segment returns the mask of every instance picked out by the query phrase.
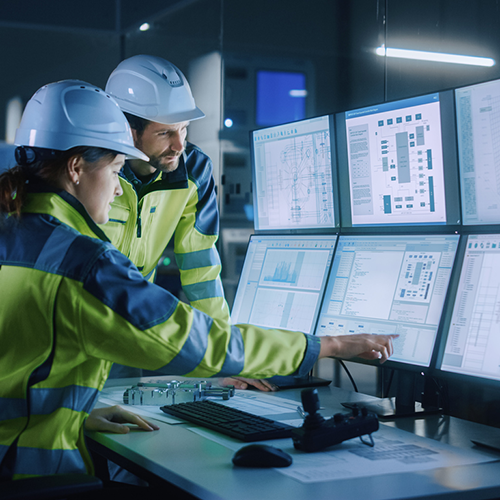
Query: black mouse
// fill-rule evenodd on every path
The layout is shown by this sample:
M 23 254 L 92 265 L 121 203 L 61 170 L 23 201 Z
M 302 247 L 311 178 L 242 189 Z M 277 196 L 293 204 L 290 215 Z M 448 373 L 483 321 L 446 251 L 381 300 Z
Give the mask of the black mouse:
M 259 467 L 263 468 L 278 467 L 286 467 L 292 465 L 292 457 L 287 453 L 282 451 L 282 450 L 269 445 L 261 444 L 252 444 L 240 448 L 234 455 L 232 459 L 234 465 L 244 467 Z

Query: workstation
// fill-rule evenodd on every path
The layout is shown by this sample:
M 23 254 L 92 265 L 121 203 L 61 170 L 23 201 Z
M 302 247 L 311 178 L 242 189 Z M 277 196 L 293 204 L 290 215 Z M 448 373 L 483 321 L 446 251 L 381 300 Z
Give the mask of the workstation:
M 198 498 L 328 498 L 333 490 L 337 498 L 495 498 L 500 496 L 499 362 L 497 332 L 500 235 L 496 115 L 500 89 L 498 12 L 488 3 L 426 2 L 417 6 L 401 1 L 320 2 L 311 9 L 302 1 L 254 2 L 215 0 L 182 0 L 138 6 L 119 0 L 110 8 L 97 3 L 48 13 L 31 1 L 0 14 L 1 38 L 16 49 L 0 56 L 15 78 L 6 78 L 0 96 L 6 107 L 5 142 L 0 144 L 0 171 L 12 165 L 14 136 L 24 105 L 36 89 L 50 81 L 76 77 L 112 91 L 107 78 L 116 65 L 144 53 L 170 60 L 185 73 L 203 120 L 191 116 L 186 138 L 211 158 L 213 169 L 212 203 L 218 207 L 219 236 L 212 243 L 221 262 L 220 275 L 232 325 L 250 323 L 261 328 L 300 331 L 316 337 L 369 333 L 396 334 L 393 356 L 381 366 L 378 361 L 321 359 L 307 376 L 268 379 L 282 389 L 274 394 L 238 390 L 226 405 L 245 400 L 242 408 L 278 405 L 291 411 L 264 413 L 268 417 L 300 428 L 301 386 L 317 387 L 323 418 L 351 414 L 353 403 L 375 414 L 380 428 L 372 434 L 375 452 L 396 439 L 418 449 L 416 454 L 398 459 L 366 459 L 359 437 L 308 454 L 294 448 L 291 438 L 266 441 L 290 454 L 294 464 L 282 469 L 248 469 L 233 465 L 232 458 L 244 442 L 188 423 L 174 423 L 148 406 L 141 409 L 161 427 L 157 434 L 135 430 L 126 435 L 87 431 L 88 448 L 147 482 L 167 488 L 169 483 Z M 172 238 L 151 269 L 139 269 L 148 280 L 156 272 L 156 283 L 182 301 L 201 304 L 199 287 L 185 278 L 195 267 L 180 257 Z M 98 406 L 124 403 L 112 390 L 142 379 L 112 378 L 105 385 Z M 419 50 L 416 60 L 401 55 L 400 48 Z M 349 464 L 343 472 L 334 472 L 338 461 Z M 112 213 L 109 224 L 125 224 Z M 89 14 L 93 7 L 101 12 L 99 20 Z M 424 60 L 429 51 L 442 60 Z M 354 462 L 337 456 L 346 452 Z
M 295 499 L 312 498 L 332 498 L 355 499 L 361 496 L 372 499 L 427 498 L 497 498 L 500 490 L 498 475 L 498 452 L 475 446 L 471 440 L 494 440 L 500 438 L 500 430 L 460 419 L 435 413 L 422 418 L 412 416 L 380 421 L 380 429 L 373 433 L 374 449 L 364 445 L 356 438 L 314 453 L 307 453 L 295 449 L 291 438 L 260 442 L 279 447 L 293 458 L 292 466 L 284 468 L 246 468 L 233 465 L 232 458 L 237 451 L 248 444 L 187 422 L 167 423 L 157 406 L 133 406 L 146 411 L 142 414 L 157 421 L 161 427 L 158 433 L 145 435 L 140 431 L 122 435 L 91 433 L 87 435 L 89 449 L 111 460 L 144 480 L 157 485 L 173 484 L 197 498 L 206 499 L 254 498 L 271 499 L 280 496 Z M 235 402 L 236 407 L 249 409 L 253 406 L 255 412 L 295 425 L 301 425 L 294 407 L 301 406 L 301 389 L 287 389 L 271 395 L 255 391 L 239 391 L 232 399 L 242 399 L 243 403 Z M 377 403 L 377 398 L 330 386 L 317 388 L 321 407 L 320 414 L 329 419 L 336 413 L 350 414 L 341 403 L 373 401 Z M 138 379 L 116 379 L 108 382 L 101 398 L 107 404 L 112 404 L 123 395 L 123 389 L 137 385 Z M 168 384 L 171 377 L 154 380 Z M 214 402 L 227 403 L 220 398 L 213 398 Z M 376 454 L 368 459 L 370 451 Z M 144 378 L 143 383 L 153 380 Z

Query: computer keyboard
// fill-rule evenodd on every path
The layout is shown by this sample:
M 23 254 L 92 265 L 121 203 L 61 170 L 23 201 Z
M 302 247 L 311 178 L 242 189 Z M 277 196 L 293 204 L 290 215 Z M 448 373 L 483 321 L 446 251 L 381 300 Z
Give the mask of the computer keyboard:
M 259 441 L 291 437 L 294 427 L 269 419 L 236 409 L 208 400 L 173 404 L 160 407 L 161 410 L 168 414 L 216 431 L 231 437 L 247 442 Z

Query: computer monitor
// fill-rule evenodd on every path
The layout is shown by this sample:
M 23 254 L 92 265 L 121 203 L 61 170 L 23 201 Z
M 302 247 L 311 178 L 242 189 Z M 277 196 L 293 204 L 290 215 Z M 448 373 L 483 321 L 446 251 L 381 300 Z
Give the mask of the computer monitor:
M 461 200 L 464 225 L 489 224 L 500 224 L 500 179 L 498 175 L 500 164 L 500 144 L 498 140 L 500 113 L 500 80 L 488 82 L 460 88 L 455 90 L 457 123 L 457 131 L 461 188 Z
M 424 235 L 395 234 L 391 235 L 340 235 L 316 329 L 316 335 L 342 335 L 366 333 L 377 334 L 400 334 L 394 342 L 394 353 L 384 366 L 410 372 L 410 379 L 414 381 L 416 372 L 429 371 L 438 330 L 459 240 L 458 234 Z M 406 392 L 408 397 L 413 396 L 413 388 L 401 389 Z M 415 405 L 413 399 L 406 406 Z M 386 407 L 380 415 L 385 417 Z
M 250 134 L 253 180 L 254 226 L 256 231 L 284 231 L 288 232 L 309 230 L 319 232 L 333 232 L 338 225 L 337 192 L 337 182 L 335 164 L 335 152 L 332 116 L 323 116 L 253 131 Z
M 460 212 L 453 91 L 447 91 L 391 102 L 387 102 L 337 114 L 336 121 L 341 217 L 341 226 L 346 227 L 360 227 L 386 225 L 460 225 Z
M 446 315 L 440 342 L 436 366 L 440 376 L 457 378 L 461 380 L 500 387 L 500 232 L 495 234 L 470 234 L 465 240 L 465 247 L 457 286 L 455 288 L 450 314 Z
M 251 235 L 232 309 L 231 320 L 232 324 L 247 323 L 270 329 L 275 328 L 302 332 L 312 334 L 314 331 L 335 247 L 337 235 L 324 236 L 316 235 L 280 235 L 276 236 L 262 235 Z

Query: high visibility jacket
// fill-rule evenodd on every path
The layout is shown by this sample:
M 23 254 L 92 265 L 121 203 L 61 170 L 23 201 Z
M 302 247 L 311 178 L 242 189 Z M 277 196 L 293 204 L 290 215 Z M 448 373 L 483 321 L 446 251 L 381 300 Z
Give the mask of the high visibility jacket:
M 175 171 L 168 173 L 157 172 L 153 179 L 143 185 L 126 163 L 120 176 L 124 195 L 115 199 L 109 214 L 109 222 L 101 227 L 114 245 L 134 262 L 144 276 L 152 281 L 157 263 L 175 232 L 174 250 L 184 293 L 192 306 L 208 314 L 213 318 L 229 321 L 229 312 L 220 278 L 221 262 L 216 246 L 219 230 L 219 218 L 211 159 L 193 144 L 188 143 Z
M 92 464 L 84 445 L 83 422 L 93 407 L 113 362 L 154 370 L 164 367 L 169 374 L 202 377 L 234 375 L 266 377 L 276 374 L 306 374 L 315 362 L 319 351 L 319 342 L 314 338 L 300 333 L 261 329 L 246 325 L 236 326 L 217 320 L 179 301 L 167 291 L 147 281 L 130 261 L 114 248 L 77 200 L 64 191 L 53 192 L 40 190 L 28 196 L 20 221 L 10 216 L 0 227 L 0 476 L 13 478 L 68 472 L 92 472 Z

